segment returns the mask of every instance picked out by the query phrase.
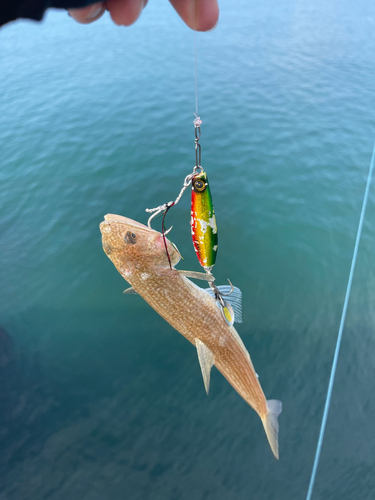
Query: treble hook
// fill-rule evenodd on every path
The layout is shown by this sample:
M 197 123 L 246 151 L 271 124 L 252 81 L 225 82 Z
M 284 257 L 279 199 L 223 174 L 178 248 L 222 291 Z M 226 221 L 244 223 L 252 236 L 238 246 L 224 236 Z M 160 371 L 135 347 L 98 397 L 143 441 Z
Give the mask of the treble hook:
M 229 296 L 233 293 L 234 289 L 234 287 L 229 279 L 227 278 L 228 281 L 230 286 L 231 286 L 231 289 L 229 293 L 218 292 L 223 296 Z
M 213 282 L 209 282 L 210 287 L 212 290 L 215 296 L 215 299 L 219 302 L 222 307 L 224 307 L 224 300 L 221 293 L 217 287 L 214 281 Z
M 232 326 L 234 322 L 234 312 L 232 306 L 222 297 L 228 296 L 235 290 L 232 284 L 228 278 L 231 289 L 229 293 L 222 293 L 218 288 L 214 282 L 214 280 L 209 282 L 210 287 L 214 294 L 216 300 L 221 309 L 222 315 L 224 319 L 228 326 Z M 206 270 L 207 274 L 212 275 L 211 271 L 210 269 Z
M 210 268 L 206 268 L 205 270 L 207 274 L 213 277 L 213 280 L 209 282 L 210 286 L 212 290 L 215 295 L 216 300 L 223 306 L 224 300 L 221 298 L 224 296 L 229 296 L 233 293 L 234 289 L 234 287 L 230 280 L 227 278 L 229 284 L 231 288 L 231 289 L 228 293 L 224 293 L 219 290 L 215 283 L 215 279 L 211 271 L 212 267 Z

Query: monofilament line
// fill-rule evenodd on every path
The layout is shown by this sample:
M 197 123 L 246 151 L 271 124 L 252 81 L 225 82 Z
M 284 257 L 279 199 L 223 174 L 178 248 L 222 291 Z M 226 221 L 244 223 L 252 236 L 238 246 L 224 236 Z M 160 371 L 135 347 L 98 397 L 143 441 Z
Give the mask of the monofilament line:
M 319 436 L 314 462 L 306 500 L 310 500 L 311 498 L 314 485 L 322 447 L 332 394 L 338 359 L 346 316 L 353 278 L 363 226 L 371 182 L 373 174 L 375 159 L 375 143 L 369 170 L 362 208 L 357 233 L 346 291 L 339 329 L 329 382 L 325 405 L 323 415 Z
M 195 105 L 196 103 L 195 109 L 196 107 L 195 114 L 197 118 L 198 116 L 198 92 L 197 71 L 197 54 L 196 33 L 196 0 L 194 2 L 194 15 L 193 20 L 194 18 L 194 57 L 195 77 Z

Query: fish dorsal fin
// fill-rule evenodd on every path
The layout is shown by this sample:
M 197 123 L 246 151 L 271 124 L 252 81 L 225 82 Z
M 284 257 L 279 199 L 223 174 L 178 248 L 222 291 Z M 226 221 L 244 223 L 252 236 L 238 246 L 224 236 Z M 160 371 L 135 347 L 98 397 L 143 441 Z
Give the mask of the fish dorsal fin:
M 195 343 L 197 350 L 198 357 L 202 373 L 204 384 L 206 391 L 207 396 L 209 392 L 210 380 L 210 375 L 211 369 L 214 363 L 214 356 L 210 349 L 201 341 L 195 337 Z
M 225 301 L 232 307 L 234 314 L 234 322 L 242 323 L 242 294 L 241 290 L 237 287 L 233 287 L 233 292 L 229 295 L 225 297 Z M 231 286 L 227 285 L 221 285 L 217 287 L 219 291 L 223 294 L 228 294 L 231 290 Z M 211 288 L 207 288 L 203 290 L 205 291 L 215 299 L 215 295 Z
M 137 292 L 133 289 L 135 288 L 131 287 L 126 289 L 123 291 L 123 294 L 137 294 Z

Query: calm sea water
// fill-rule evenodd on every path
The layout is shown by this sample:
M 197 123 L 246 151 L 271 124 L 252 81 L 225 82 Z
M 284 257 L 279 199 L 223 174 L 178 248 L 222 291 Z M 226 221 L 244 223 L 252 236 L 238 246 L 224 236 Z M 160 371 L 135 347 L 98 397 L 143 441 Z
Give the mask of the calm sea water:
M 139 23 L 128 29 L 115 27 L 107 17 L 91 26 L 78 26 L 63 12 L 50 12 L 43 23 L 19 22 L 0 29 L 0 291 L 0 390 L 0 500 L 142 500 L 287 500 L 305 497 L 314 455 L 362 199 L 375 135 L 375 4 L 371 1 L 225 1 L 221 2 L 221 22 L 214 32 L 197 35 L 199 110 L 202 120 L 202 163 L 209 174 L 221 239 L 215 271 L 219 284 L 228 278 L 243 291 L 244 323 L 237 328 L 250 353 L 267 397 L 284 401 L 280 424 L 280 462 L 273 459 L 259 417 L 246 405 L 217 371 L 213 370 L 210 396 L 206 398 L 195 349 L 138 297 L 124 297 L 121 292 L 127 285 L 102 251 L 98 226 L 105 213 L 119 213 L 145 223 L 146 209 L 174 198 L 194 163 L 193 113 L 195 109 L 193 36 L 166 2 L 150 2 Z M 328 500 L 372 499 L 375 491 L 375 399 L 375 263 L 375 188 L 370 197 L 314 498 Z M 185 257 L 182 268 L 199 270 L 189 236 L 189 198 L 187 194 L 167 220 L 175 225 L 171 236 Z

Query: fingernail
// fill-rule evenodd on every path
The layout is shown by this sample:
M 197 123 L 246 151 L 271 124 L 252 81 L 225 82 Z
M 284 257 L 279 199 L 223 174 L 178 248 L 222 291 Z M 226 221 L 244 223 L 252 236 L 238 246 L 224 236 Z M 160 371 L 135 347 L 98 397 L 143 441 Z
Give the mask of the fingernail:
M 215 30 L 218 24 L 218 20 L 215 25 L 209 30 L 206 32 L 210 32 Z
M 96 18 L 101 12 L 105 10 L 102 6 L 98 6 L 91 11 L 89 15 L 87 15 L 86 19 L 88 19 L 88 20 Z

